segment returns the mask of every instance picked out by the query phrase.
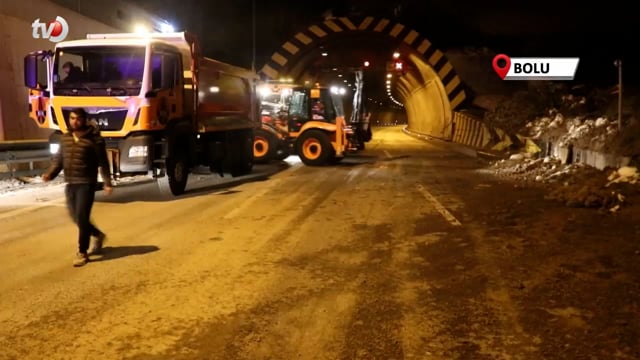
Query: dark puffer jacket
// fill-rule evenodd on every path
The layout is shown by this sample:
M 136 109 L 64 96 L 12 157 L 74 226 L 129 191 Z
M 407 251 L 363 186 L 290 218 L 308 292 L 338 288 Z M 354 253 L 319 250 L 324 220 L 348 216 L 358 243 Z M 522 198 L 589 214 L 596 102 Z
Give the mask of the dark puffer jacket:
M 111 186 L 110 173 L 106 150 L 105 141 L 100 135 L 99 130 L 95 127 L 90 125 L 86 131 L 79 135 L 77 142 L 74 137 L 71 131 L 62 135 L 60 147 L 58 152 L 55 156 L 51 167 L 47 172 L 51 180 L 57 177 L 61 170 L 64 170 L 65 181 L 70 184 L 96 184 L 97 180 L 98 168 L 100 167 L 105 186 Z

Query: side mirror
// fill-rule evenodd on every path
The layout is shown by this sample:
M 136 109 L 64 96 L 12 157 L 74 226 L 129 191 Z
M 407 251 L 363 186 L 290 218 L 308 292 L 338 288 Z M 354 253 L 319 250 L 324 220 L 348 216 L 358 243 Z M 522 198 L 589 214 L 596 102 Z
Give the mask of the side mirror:
M 40 89 L 41 84 L 38 81 L 38 61 L 39 63 L 38 55 L 34 54 L 30 54 L 24 57 L 24 83 L 27 88 L 32 89 Z
M 48 88 L 49 70 L 49 66 L 51 55 L 51 51 L 39 51 L 31 53 L 24 57 L 24 83 L 27 88 L 35 90 L 44 90 Z

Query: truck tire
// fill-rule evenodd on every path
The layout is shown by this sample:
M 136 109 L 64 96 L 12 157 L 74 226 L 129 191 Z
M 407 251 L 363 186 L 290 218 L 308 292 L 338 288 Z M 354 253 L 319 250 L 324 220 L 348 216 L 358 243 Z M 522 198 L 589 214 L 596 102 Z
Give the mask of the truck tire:
M 176 153 L 167 158 L 165 164 L 165 175 L 157 180 L 160 191 L 164 194 L 170 194 L 177 196 L 184 194 L 187 183 L 189 170 L 188 169 L 188 162 L 184 153 L 180 152 L 181 153 Z
M 299 157 L 304 164 L 310 166 L 319 166 L 326 165 L 333 155 L 334 151 L 329 137 L 326 132 L 319 130 L 307 130 L 296 140 L 296 149 Z
M 232 142 L 227 143 L 227 147 L 230 151 L 231 167 L 231 173 L 232 177 L 242 176 L 248 174 L 252 171 L 254 160 L 253 147 L 254 149 L 253 130 L 249 129 L 250 130 L 242 130 L 234 131 L 228 138 Z
M 277 153 L 277 147 L 278 139 L 274 136 L 266 131 L 259 129 L 254 132 L 253 149 L 253 155 L 255 163 L 264 163 L 269 161 L 275 158 Z

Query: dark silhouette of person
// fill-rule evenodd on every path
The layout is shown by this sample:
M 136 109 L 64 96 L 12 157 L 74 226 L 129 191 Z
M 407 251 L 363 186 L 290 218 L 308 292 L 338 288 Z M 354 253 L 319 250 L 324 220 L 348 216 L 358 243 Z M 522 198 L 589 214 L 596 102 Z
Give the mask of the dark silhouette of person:
M 84 79 L 84 74 L 81 68 L 74 65 L 71 61 L 67 61 L 69 62 L 64 63 L 62 68 L 66 75 L 65 79 L 62 81 L 65 83 L 73 83 L 82 82 Z
M 106 78 L 105 80 L 106 82 L 111 81 L 115 81 L 122 80 L 122 74 L 116 64 L 112 62 L 108 62 L 105 66 L 105 74 Z

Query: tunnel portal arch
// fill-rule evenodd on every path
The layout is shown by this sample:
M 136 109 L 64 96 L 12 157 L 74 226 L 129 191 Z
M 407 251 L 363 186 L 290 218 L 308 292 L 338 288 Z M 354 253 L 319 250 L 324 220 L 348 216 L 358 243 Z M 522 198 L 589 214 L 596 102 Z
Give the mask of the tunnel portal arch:
M 331 36 L 349 33 L 361 33 L 389 37 L 396 42 L 410 47 L 413 51 L 412 57 L 415 64 L 415 58 L 422 58 L 420 62 L 428 66 L 418 66 L 418 71 L 424 75 L 427 72 L 431 74 L 430 78 L 424 81 L 437 80 L 436 91 L 430 94 L 438 93 L 441 101 L 449 112 L 456 109 L 464 102 L 467 97 L 463 83 L 442 51 L 433 46 L 431 42 L 416 31 L 404 25 L 385 18 L 366 17 L 362 20 L 348 17 L 339 17 L 310 25 L 304 30 L 297 33 L 280 47 L 260 70 L 260 74 L 270 79 L 276 79 L 285 74 L 300 55 L 317 46 Z M 406 98 L 411 95 L 412 89 L 400 89 L 399 92 Z M 443 119 L 446 123 L 449 119 Z

